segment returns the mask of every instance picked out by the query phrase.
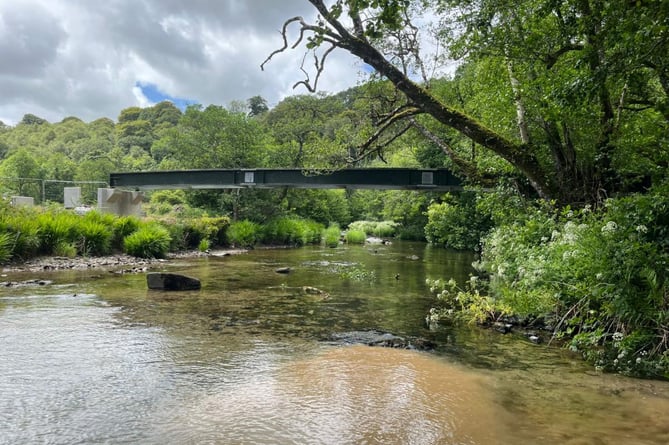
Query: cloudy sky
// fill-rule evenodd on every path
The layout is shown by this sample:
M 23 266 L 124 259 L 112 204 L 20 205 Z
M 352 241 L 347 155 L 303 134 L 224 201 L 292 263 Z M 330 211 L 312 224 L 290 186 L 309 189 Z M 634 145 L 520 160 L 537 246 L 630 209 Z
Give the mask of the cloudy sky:
M 302 49 L 277 55 L 263 72 L 258 67 L 268 55 L 282 43 L 279 32 L 285 19 L 298 15 L 313 19 L 315 9 L 305 0 L 0 0 L 0 120 L 9 125 L 15 125 L 25 113 L 31 113 L 55 123 L 70 115 L 89 121 L 102 117 L 116 119 L 123 108 L 136 105 L 146 106 L 168 97 L 177 104 L 192 103 L 225 105 L 261 94 L 271 107 L 288 95 L 307 92 L 303 89 L 293 90 L 292 85 L 303 78 L 299 68 L 303 55 Z M 327 69 L 319 84 L 321 91 L 336 92 L 356 84 L 360 79 L 360 63 L 340 50 L 328 61 Z

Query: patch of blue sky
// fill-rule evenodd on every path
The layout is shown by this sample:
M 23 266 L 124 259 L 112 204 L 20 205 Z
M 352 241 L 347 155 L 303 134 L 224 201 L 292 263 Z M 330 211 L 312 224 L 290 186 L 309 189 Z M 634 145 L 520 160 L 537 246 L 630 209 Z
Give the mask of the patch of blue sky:
M 189 105 L 197 104 L 197 101 L 190 99 L 173 97 L 162 92 L 155 84 L 139 82 L 136 82 L 136 86 L 150 103 L 155 104 L 164 101 L 170 101 L 183 112 Z

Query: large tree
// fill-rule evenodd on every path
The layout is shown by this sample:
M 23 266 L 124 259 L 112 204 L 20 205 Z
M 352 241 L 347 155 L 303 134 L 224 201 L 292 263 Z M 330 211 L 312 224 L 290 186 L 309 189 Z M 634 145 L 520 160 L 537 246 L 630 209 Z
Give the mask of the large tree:
M 669 119 L 669 31 L 669 8 L 665 2 L 616 0 L 430 0 L 338 0 L 327 4 L 321 0 L 308 0 L 320 14 L 312 23 L 299 16 L 286 20 L 283 29 L 284 45 L 270 55 L 263 65 L 279 53 L 304 41 L 315 62 L 315 73 L 296 83 L 314 92 L 328 56 L 339 48 L 360 58 L 399 90 L 405 98 L 379 126 L 379 132 L 413 128 L 442 150 L 465 176 L 479 177 L 480 169 L 454 149 L 448 136 L 453 133 L 501 157 L 525 177 L 539 196 L 564 203 L 593 202 L 621 189 L 623 183 L 620 173 L 638 173 L 647 166 L 660 167 L 663 177 L 668 148 L 666 136 Z M 421 33 L 429 29 L 417 19 L 420 12 L 426 17 L 436 17 L 439 26 L 430 28 L 449 58 L 458 58 L 462 67 L 485 64 L 502 73 L 505 83 L 494 82 L 488 88 L 490 97 L 508 97 L 506 115 L 512 115 L 513 132 L 506 131 L 479 110 L 467 110 L 467 105 L 433 89 L 421 48 Z M 297 41 L 289 41 L 290 27 L 298 27 Z M 379 150 L 380 146 L 370 142 L 365 148 Z M 430 59 L 439 60 L 438 54 L 430 54 Z

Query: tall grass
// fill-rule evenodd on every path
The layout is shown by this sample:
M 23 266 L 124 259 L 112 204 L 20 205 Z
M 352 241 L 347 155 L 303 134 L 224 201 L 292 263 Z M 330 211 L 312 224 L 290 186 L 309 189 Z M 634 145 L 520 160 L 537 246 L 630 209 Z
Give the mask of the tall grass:
M 320 234 L 323 229 L 322 225 L 311 220 L 293 217 L 283 217 L 272 220 L 263 227 L 261 242 L 268 244 L 293 245 L 300 246 L 320 241 Z
M 115 219 L 112 225 L 113 230 L 112 243 L 113 248 L 123 249 L 124 239 L 139 229 L 141 225 L 140 219 L 134 216 L 122 216 Z
M 20 213 L 13 215 L 7 215 L 2 222 L 3 229 L 2 231 L 11 235 L 13 240 L 12 256 L 25 259 L 32 257 L 38 253 L 40 244 L 39 233 L 39 224 L 33 214 Z
M 341 228 L 336 224 L 332 224 L 324 230 L 322 238 L 324 243 L 327 247 L 338 247 L 340 238 L 341 234 Z
M 362 231 L 366 234 L 378 237 L 390 237 L 395 236 L 399 224 L 393 221 L 371 221 L 362 220 L 353 222 L 348 226 L 349 230 L 357 230 Z
M 37 215 L 37 221 L 40 229 L 38 235 L 40 243 L 40 252 L 44 254 L 56 253 L 57 246 L 61 246 L 75 241 L 76 235 L 78 232 L 77 225 L 82 218 L 69 212 L 61 211 L 52 211 Z
M 111 253 L 111 244 L 113 232 L 108 225 L 104 224 L 101 220 L 94 218 L 89 219 L 85 218 L 77 225 L 77 236 L 76 245 L 79 254 L 85 256 L 92 256 L 105 255 Z
M 253 247 L 259 240 L 261 236 L 261 226 L 258 224 L 248 220 L 244 220 L 242 221 L 238 221 L 231 224 L 227 231 L 227 240 L 230 245 L 242 247 Z
M 169 249 L 171 238 L 168 230 L 164 227 L 156 223 L 150 223 L 141 227 L 136 231 L 131 234 L 124 239 L 124 251 L 130 255 L 143 258 L 161 258 L 165 257 Z
M 0 264 L 4 264 L 10 261 L 12 257 L 12 251 L 14 241 L 12 233 L 5 232 L 0 234 Z
M 348 230 L 345 235 L 345 239 L 348 244 L 364 244 L 366 239 L 366 234 L 361 230 Z

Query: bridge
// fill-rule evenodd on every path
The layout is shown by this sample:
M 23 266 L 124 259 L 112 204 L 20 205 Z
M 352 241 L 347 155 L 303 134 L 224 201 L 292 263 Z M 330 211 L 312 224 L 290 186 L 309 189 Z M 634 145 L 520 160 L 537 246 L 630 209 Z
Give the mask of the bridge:
M 396 189 L 445 192 L 462 190 L 462 182 L 446 169 L 376 168 L 357 168 L 324 172 L 300 169 L 216 169 L 159 171 L 119 173 L 111 173 L 109 183 L 112 188 L 128 188 L 136 191 L 158 189 L 230 189 L 253 188 L 308 188 L 325 189 L 329 188 L 358 189 Z

